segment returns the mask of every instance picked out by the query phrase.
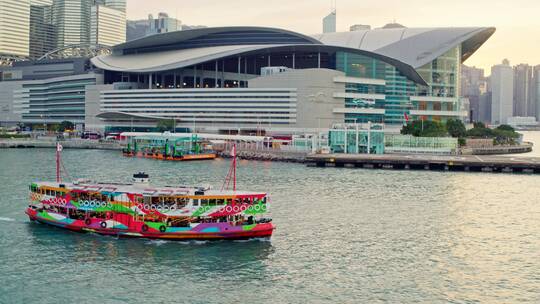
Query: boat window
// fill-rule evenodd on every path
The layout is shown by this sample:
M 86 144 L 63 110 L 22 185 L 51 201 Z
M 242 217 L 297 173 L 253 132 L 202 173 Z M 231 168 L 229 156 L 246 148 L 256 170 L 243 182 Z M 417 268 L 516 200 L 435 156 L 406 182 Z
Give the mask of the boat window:
M 199 206 L 199 200 L 197 199 L 193 199 L 193 201 L 192 205 L 195 206 Z
M 217 199 L 216 202 L 217 205 L 223 205 L 225 200 L 223 199 Z
M 209 202 L 207 199 L 201 199 L 200 201 L 202 206 L 207 206 Z
M 47 189 L 46 191 L 46 195 L 51 195 L 51 190 Z
M 209 202 L 210 207 L 211 206 L 215 206 L 216 204 L 216 199 L 210 199 Z

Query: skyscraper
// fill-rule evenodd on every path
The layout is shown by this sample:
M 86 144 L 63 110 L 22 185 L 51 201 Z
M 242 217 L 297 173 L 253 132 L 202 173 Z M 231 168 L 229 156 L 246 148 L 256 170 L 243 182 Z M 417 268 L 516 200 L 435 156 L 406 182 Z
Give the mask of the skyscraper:
M 522 116 L 520 117 L 535 116 L 536 114 L 536 108 L 535 104 L 532 100 L 532 67 L 527 64 L 519 64 L 513 68 L 514 72 L 514 116 Z
M 111 46 L 122 43 L 126 41 L 126 17 L 124 11 L 108 7 L 104 5 L 97 4 L 97 5 L 92 6 L 91 11 L 90 44 L 98 44 L 107 46 Z
M 29 51 L 31 59 L 37 59 L 48 52 L 55 49 L 56 45 L 56 33 L 52 15 L 53 13 L 53 0 L 30 0 L 30 32 Z
M 334 8 L 330 13 L 330 14 L 323 18 L 323 33 L 332 33 L 336 32 L 336 11 Z
M 537 121 L 540 121 L 540 65 L 536 65 L 533 69 L 533 73 L 532 90 L 532 99 L 536 107 L 536 111 L 534 116 L 536 117 Z
M 57 47 L 61 47 L 70 45 L 87 44 L 90 42 L 90 19 L 91 7 L 95 0 L 54 0 L 53 5 L 53 23 L 55 24 L 57 33 L 56 44 Z
M 502 64 L 493 66 L 491 70 L 491 80 L 492 102 L 491 106 L 492 110 L 491 121 L 494 124 L 503 124 L 507 123 L 507 118 L 513 116 L 513 103 L 514 81 L 513 77 L 514 75 L 512 68 L 509 64 L 509 61 L 505 59 Z
M 483 92 L 481 91 L 485 90 L 485 83 L 484 70 L 474 67 L 469 67 L 465 65 L 462 65 L 461 70 L 461 94 L 465 97 L 469 99 L 470 103 L 470 115 L 469 119 L 472 121 L 478 121 L 480 117 L 479 112 L 481 111 L 480 104 L 480 97 Z
M 29 36 L 30 14 L 30 0 L 0 0 L 0 55 L 8 56 L 23 57 L 29 56 Z

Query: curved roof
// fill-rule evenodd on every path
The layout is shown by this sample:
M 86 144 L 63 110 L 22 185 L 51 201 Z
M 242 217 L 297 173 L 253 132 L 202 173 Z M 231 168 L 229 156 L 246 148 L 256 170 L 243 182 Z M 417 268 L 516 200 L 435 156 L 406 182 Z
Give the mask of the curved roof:
M 138 73 L 145 73 L 178 69 L 189 66 L 232 56 L 244 55 L 248 55 L 259 52 L 300 51 L 326 52 L 345 51 L 368 56 L 385 62 L 394 66 L 404 75 L 410 79 L 420 84 L 425 84 L 425 82 L 419 75 L 414 68 L 410 66 L 392 58 L 368 51 L 337 46 L 306 44 L 308 45 L 232 45 L 182 49 L 177 50 L 121 55 L 110 55 L 98 56 L 91 59 L 92 64 L 101 69 L 112 71 L 116 71 Z
M 204 28 L 171 32 L 153 35 L 130 41 L 113 47 L 114 54 L 139 53 L 147 51 L 180 49 L 202 47 L 228 45 L 263 44 L 320 44 L 320 42 L 313 38 L 302 34 L 282 29 L 263 27 L 233 26 L 229 27 L 220 27 Z
M 461 28 L 405 28 L 379 29 L 347 32 L 319 34 L 312 36 L 325 44 L 353 48 L 373 52 L 382 55 L 390 57 L 403 62 L 416 68 L 420 67 L 442 55 L 455 46 L 461 44 L 462 48 L 462 62 L 472 55 L 496 30 L 492 27 L 465 27 Z

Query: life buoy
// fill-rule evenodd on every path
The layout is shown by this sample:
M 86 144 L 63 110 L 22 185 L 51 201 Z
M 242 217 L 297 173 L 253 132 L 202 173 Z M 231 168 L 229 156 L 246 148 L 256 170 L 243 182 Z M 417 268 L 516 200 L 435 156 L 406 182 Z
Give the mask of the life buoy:
M 88 217 L 85 221 L 85 223 L 88 227 L 89 226 L 91 225 L 91 221 Z
M 166 227 L 163 225 L 162 224 L 159 228 L 159 231 L 163 233 L 166 231 Z
M 104 221 L 103 220 L 100 224 L 101 227 L 103 228 L 107 228 L 107 223 Z
M 144 224 L 143 224 L 141 228 L 141 229 L 143 232 L 147 232 L 149 228 L 148 225 Z

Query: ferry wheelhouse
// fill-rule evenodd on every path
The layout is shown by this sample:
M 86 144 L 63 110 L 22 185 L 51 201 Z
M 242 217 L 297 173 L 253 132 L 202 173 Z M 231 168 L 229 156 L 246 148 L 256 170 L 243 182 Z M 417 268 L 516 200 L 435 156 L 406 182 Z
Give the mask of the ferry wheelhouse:
M 215 159 L 217 156 L 215 152 L 210 149 L 210 145 L 206 142 L 202 141 L 195 133 L 194 135 L 182 137 L 160 136 L 143 136 L 129 137 L 127 146 L 123 151 L 123 155 L 127 157 L 135 157 L 150 158 L 162 160 L 187 161 Z
M 78 180 L 71 183 L 60 182 L 60 147 L 57 151 L 57 182 L 35 182 L 30 185 L 30 203 L 25 211 L 31 220 L 79 232 L 90 232 L 121 237 L 134 237 L 156 239 L 183 240 L 203 240 L 268 238 L 272 235 L 274 227 L 270 218 L 265 217 L 269 201 L 267 193 L 236 191 L 236 151 L 233 147 L 233 162 L 221 190 L 213 190 L 207 187 L 168 186 L 156 187 L 149 184 L 147 173 L 136 173 L 131 184 L 93 182 L 88 180 Z M 233 190 L 224 189 L 233 182 Z

